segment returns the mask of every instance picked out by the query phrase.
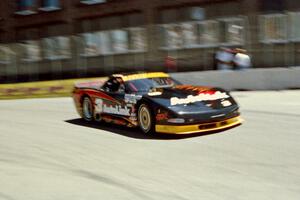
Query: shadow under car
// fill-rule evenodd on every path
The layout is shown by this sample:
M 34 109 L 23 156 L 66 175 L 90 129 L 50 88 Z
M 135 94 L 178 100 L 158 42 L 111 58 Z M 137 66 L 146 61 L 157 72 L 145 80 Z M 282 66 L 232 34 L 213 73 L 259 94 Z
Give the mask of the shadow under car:
M 143 134 L 143 132 L 138 128 L 131 128 L 124 126 L 116 126 L 115 124 L 102 122 L 98 122 L 94 121 L 88 122 L 81 118 L 77 118 L 75 119 L 66 120 L 65 122 L 75 125 L 91 128 L 98 129 L 103 131 L 107 131 L 109 132 L 127 137 L 138 139 L 142 139 L 163 140 L 170 140 L 183 139 L 195 137 L 205 136 L 220 133 L 238 126 L 240 125 L 238 125 L 228 128 L 216 131 L 211 131 L 202 133 L 184 134 L 180 135 L 176 134 L 170 134 L 156 133 L 151 135 Z

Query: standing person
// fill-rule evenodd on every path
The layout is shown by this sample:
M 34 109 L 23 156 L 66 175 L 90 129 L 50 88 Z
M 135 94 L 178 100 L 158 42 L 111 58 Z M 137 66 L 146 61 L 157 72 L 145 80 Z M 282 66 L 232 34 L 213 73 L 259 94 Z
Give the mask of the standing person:
M 169 72 L 176 72 L 177 70 L 177 63 L 176 59 L 170 56 L 167 56 L 165 59 L 165 67 L 168 73 Z
M 251 63 L 251 59 L 249 55 L 248 55 L 246 50 L 237 48 L 236 50 L 235 48 L 235 52 L 236 52 L 233 59 L 233 63 L 235 67 L 235 69 L 241 70 L 244 69 L 250 68 L 252 64 Z
M 233 61 L 234 55 L 232 50 L 228 48 L 221 47 L 219 51 L 216 54 L 215 58 L 217 62 L 217 69 L 220 70 L 231 70 L 233 67 Z

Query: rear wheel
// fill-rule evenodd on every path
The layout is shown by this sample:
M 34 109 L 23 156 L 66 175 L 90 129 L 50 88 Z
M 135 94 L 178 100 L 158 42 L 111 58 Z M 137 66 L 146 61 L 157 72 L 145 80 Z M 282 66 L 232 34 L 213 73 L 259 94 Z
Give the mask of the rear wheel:
M 154 125 L 153 116 L 151 111 L 147 104 L 141 104 L 138 109 L 138 120 L 139 126 L 142 131 L 147 134 L 150 134 L 154 132 Z
M 90 98 L 88 97 L 84 97 L 82 105 L 82 110 L 83 118 L 87 121 L 92 121 L 94 119 L 93 114 L 94 114 L 93 111 L 94 113 L 92 102 Z

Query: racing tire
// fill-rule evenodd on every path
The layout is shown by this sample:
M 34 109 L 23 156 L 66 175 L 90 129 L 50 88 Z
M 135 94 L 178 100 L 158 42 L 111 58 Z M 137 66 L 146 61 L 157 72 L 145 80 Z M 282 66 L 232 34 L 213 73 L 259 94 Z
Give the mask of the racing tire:
M 87 96 L 83 98 L 82 105 L 82 115 L 84 120 L 89 121 L 93 121 L 94 119 L 94 110 L 91 99 Z
M 155 123 L 154 121 L 152 112 L 148 105 L 144 103 L 143 103 L 139 106 L 138 111 L 138 122 L 140 129 L 144 132 L 142 133 L 149 134 L 153 134 L 155 131 Z

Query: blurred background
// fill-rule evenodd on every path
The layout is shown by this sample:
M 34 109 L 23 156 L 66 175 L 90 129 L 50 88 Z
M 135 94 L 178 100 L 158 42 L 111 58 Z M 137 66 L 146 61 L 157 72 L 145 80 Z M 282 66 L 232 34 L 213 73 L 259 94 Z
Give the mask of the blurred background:
M 216 69 L 216 53 L 221 47 L 229 49 L 241 48 L 247 50 L 247 54 L 251 56 L 251 68 L 264 68 L 296 66 L 300 64 L 300 1 L 290 0 L 1 0 L 0 5 L 0 82 L 5 83 L 59 79 L 103 76 L 118 72 L 143 70 L 150 71 L 200 71 Z

